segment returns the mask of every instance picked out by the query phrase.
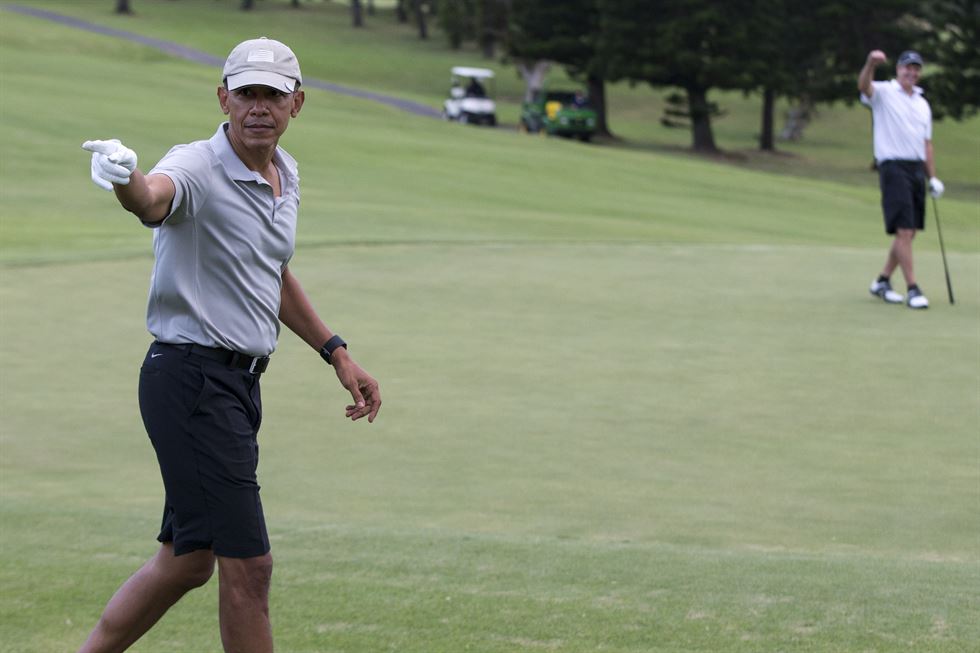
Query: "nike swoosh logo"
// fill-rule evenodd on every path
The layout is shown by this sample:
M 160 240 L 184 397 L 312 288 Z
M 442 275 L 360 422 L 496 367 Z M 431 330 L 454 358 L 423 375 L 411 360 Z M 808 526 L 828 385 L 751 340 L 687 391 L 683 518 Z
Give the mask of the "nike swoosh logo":
M 163 355 L 162 353 L 157 353 L 149 355 L 151 358 L 155 358 L 159 357 Z

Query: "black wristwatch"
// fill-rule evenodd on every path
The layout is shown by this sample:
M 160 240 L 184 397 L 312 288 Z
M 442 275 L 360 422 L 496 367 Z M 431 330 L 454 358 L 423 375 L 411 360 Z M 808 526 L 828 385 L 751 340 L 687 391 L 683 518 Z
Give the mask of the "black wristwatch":
M 336 349 L 340 347 L 347 349 L 347 343 L 338 335 L 333 335 L 321 348 L 319 353 L 325 362 L 332 365 L 331 356 Z

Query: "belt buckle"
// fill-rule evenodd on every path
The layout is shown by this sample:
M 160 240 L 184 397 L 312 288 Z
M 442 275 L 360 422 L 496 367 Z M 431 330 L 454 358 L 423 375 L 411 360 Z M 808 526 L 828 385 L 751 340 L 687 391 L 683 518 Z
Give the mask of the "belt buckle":
M 254 357 L 248 369 L 249 373 L 253 374 L 260 374 L 264 372 L 267 367 L 268 363 L 268 357 Z

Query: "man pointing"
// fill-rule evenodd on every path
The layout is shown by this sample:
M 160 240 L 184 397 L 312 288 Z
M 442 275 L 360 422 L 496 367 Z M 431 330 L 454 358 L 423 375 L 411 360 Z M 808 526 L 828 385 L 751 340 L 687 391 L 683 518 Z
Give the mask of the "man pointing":
M 217 564 L 219 575 L 219 618 L 222 641 L 226 652 L 272 652 L 268 599 L 272 560 L 256 475 L 258 459 L 257 434 L 262 417 L 259 381 L 277 344 L 280 321 L 321 354 L 353 398 L 345 416 L 373 422 L 382 404 L 378 383 L 349 357 L 344 341 L 323 324 L 288 265 L 293 254 L 299 201 L 297 162 L 277 145 L 292 118 L 298 117 L 305 101 L 300 70 L 295 54 L 279 41 L 263 38 L 242 42 L 228 55 L 216 96 L 227 119 L 210 139 L 176 146 L 145 176 L 137 167 L 137 154 L 116 140 L 86 142 L 82 148 L 92 152 L 91 173 L 94 184 L 114 192 L 120 204 L 153 230 L 155 261 L 150 287 L 146 326 L 154 338 L 140 372 L 139 399 L 142 417 L 159 463 L 166 493 L 158 552 L 116 592 L 80 652 L 125 651 L 188 591 L 207 582 Z

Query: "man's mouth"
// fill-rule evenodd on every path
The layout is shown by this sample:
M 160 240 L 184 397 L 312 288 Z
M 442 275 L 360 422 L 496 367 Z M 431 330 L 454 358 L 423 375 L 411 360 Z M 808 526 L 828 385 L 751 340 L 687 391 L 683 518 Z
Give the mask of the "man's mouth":
M 251 124 L 245 124 L 245 129 L 261 130 L 274 129 L 274 125 L 265 123 L 253 123 Z

